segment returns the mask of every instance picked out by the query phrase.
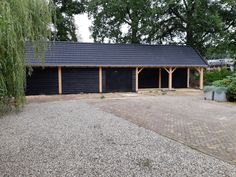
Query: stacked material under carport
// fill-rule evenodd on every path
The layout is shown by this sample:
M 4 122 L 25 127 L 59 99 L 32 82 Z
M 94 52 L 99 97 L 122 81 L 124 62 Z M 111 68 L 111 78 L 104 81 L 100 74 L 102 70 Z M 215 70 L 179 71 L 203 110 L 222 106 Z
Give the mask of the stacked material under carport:
M 151 45 L 107 44 L 85 43 L 62 42 L 49 43 L 49 48 L 46 54 L 44 64 L 34 59 L 34 50 L 29 45 L 27 48 L 27 65 L 30 65 L 34 70 L 31 76 L 27 78 L 26 94 L 30 95 L 47 94 L 64 94 L 91 93 L 137 91 L 144 86 L 148 88 L 148 84 L 145 85 L 145 72 L 148 79 L 157 80 L 151 87 L 160 88 L 167 88 L 171 90 L 174 88 L 186 88 L 190 87 L 190 69 L 198 71 L 200 76 L 199 83 L 199 88 L 203 90 L 203 74 L 206 63 L 196 51 L 190 47 L 186 46 L 173 46 Z

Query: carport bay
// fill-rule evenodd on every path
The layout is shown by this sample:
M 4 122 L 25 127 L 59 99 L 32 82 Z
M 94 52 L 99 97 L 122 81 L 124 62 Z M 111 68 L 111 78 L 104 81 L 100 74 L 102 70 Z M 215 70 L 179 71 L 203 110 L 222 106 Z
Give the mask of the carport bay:
M 139 88 L 167 88 L 171 90 L 174 88 L 186 88 L 190 87 L 190 69 L 198 71 L 200 77 L 199 82 L 199 88 L 203 90 L 203 76 L 204 68 L 207 66 L 205 60 L 192 48 L 188 46 L 156 45 L 112 44 L 80 43 L 64 42 L 59 41 L 51 44 L 49 41 L 49 49 L 46 53 L 45 60 L 43 64 L 34 59 L 34 50 L 29 45 L 26 52 L 27 65 L 31 66 L 34 70 L 31 77 L 27 78 L 26 91 L 26 95 L 52 94 L 65 94 L 88 93 L 121 92 L 127 91 L 130 92 L 138 92 Z
M 112 67 L 114 68 L 106 67 L 91 68 L 63 67 L 47 67 L 43 68 L 39 67 L 34 67 L 33 70 L 32 75 L 28 76 L 27 80 L 26 93 L 28 95 L 35 95 L 46 94 L 46 95 L 61 94 L 93 93 L 120 92 L 136 92 L 140 89 L 149 88 L 167 88 L 171 90 L 174 88 L 190 88 L 190 70 L 195 68 L 191 68 L 175 67 L 162 68 L 154 67 L 142 67 L 130 68 Z M 200 88 L 203 87 L 203 77 L 200 77 Z M 203 67 L 198 69 L 200 76 L 203 74 Z

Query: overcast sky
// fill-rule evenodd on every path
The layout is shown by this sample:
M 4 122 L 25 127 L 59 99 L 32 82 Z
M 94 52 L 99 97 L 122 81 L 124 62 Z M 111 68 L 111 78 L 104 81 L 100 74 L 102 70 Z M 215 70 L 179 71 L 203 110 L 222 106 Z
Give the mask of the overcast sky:
M 79 42 L 93 42 L 93 40 L 91 36 L 91 32 L 90 34 L 89 28 L 91 25 L 92 24 L 91 20 L 89 20 L 88 16 L 85 12 L 84 14 L 76 15 L 75 16 L 75 23 L 78 29 L 77 31 L 78 39 Z M 127 25 L 123 25 L 122 27 L 121 25 L 121 30 L 123 33 L 127 33 L 128 31 L 128 27 Z M 106 43 L 106 38 L 105 41 Z
M 93 40 L 91 36 L 91 34 L 89 30 L 89 26 L 91 25 L 91 21 L 88 19 L 88 15 L 86 14 L 82 14 L 80 15 L 76 15 L 75 17 L 75 21 L 76 25 L 78 28 L 77 34 L 79 35 L 79 42 L 93 42 Z

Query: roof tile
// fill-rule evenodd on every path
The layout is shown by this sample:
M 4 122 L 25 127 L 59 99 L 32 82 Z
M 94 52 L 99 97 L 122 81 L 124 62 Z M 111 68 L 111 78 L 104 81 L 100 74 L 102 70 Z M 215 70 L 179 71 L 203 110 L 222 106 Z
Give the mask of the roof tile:
M 44 63 L 37 60 L 35 60 L 33 48 L 28 45 L 26 47 L 26 54 L 27 64 L 34 66 L 38 65 L 51 66 L 117 66 L 181 66 L 207 66 L 205 60 L 200 56 L 198 52 L 191 47 L 187 46 L 171 45 L 153 45 L 131 44 L 113 44 L 91 43 L 60 42 L 59 42 L 52 42 L 48 43 L 48 49 L 46 52 L 45 59 Z

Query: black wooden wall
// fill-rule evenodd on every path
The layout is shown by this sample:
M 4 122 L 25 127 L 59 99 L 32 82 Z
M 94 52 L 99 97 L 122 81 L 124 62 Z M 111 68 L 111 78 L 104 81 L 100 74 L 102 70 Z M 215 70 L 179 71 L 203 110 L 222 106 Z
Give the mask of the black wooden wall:
M 62 93 L 65 94 L 87 93 L 98 93 L 99 91 L 99 72 L 98 68 L 62 68 Z
M 177 68 L 173 74 L 173 88 L 187 88 L 187 68 Z
M 146 68 L 142 70 L 139 74 L 139 88 L 158 88 L 159 86 L 159 69 L 157 68 Z
M 135 69 L 134 68 L 130 69 L 132 68 L 103 68 L 102 73 L 102 90 L 104 93 L 108 92 L 112 92 L 119 91 L 117 92 L 127 91 L 131 92 L 135 91 L 136 75 Z M 118 88 L 115 90 L 109 90 L 109 84 L 115 84 L 113 83 L 109 83 L 109 79 L 110 80 L 113 78 L 109 78 L 109 72 L 113 71 L 114 72 L 116 70 L 122 73 L 122 71 L 126 73 L 124 78 L 124 74 L 122 79 L 122 75 L 121 77 L 117 79 L 121 79 L 122 82 L 121 82 L 123 89 L 122 88 Z M 127 88 L 124 88 L 125 87 Z
M 99 68 L 66 68 L 62 67 L 62 93 L 65 94 L 90 93 L 99 93 Z M 32 75 L 27 77 L 26 91 L 26 95 L 35 95 L 46 94 L 44 95 L 58 94 L 58 68 L 34 68 Z M 128 91 L 130 92 L 135 91 L 136 75 L 135 68 L 103 68 L 102 74 L 103 74 L 102 78 L 103 84 L 102 88 L 103 92 L 123 92 Z M 139 76 L 139 88 L 159 88 L 159 71 L 156 67 L 155 69 L 143 69 Z M 187 88 L 187 68 L 178 68 L 173 74 L 173 88 Z M 162 68 L 162 88 L 168 88 L 168 73 Z
M 27 76 L 26 86 L 25 93 L 26 91 L 26 95 L 39 95 L 43 94 L 47 95 L 58 94 L 58 69 L 56 68 L 33 68 L 33 72 L 32 72 L 31 76 Z
M 133 70 L 135 69 L 125 68 L 107 68 L 102 70 L 106 71 L 105 72 L 105 82 L 102 84 L 105 85 L 105 91 L 108 92 L 129 92 L 133 91 L 134 87 L 133 83 L 134 85 L 133 78 L 134 80 L 133 74 Z

